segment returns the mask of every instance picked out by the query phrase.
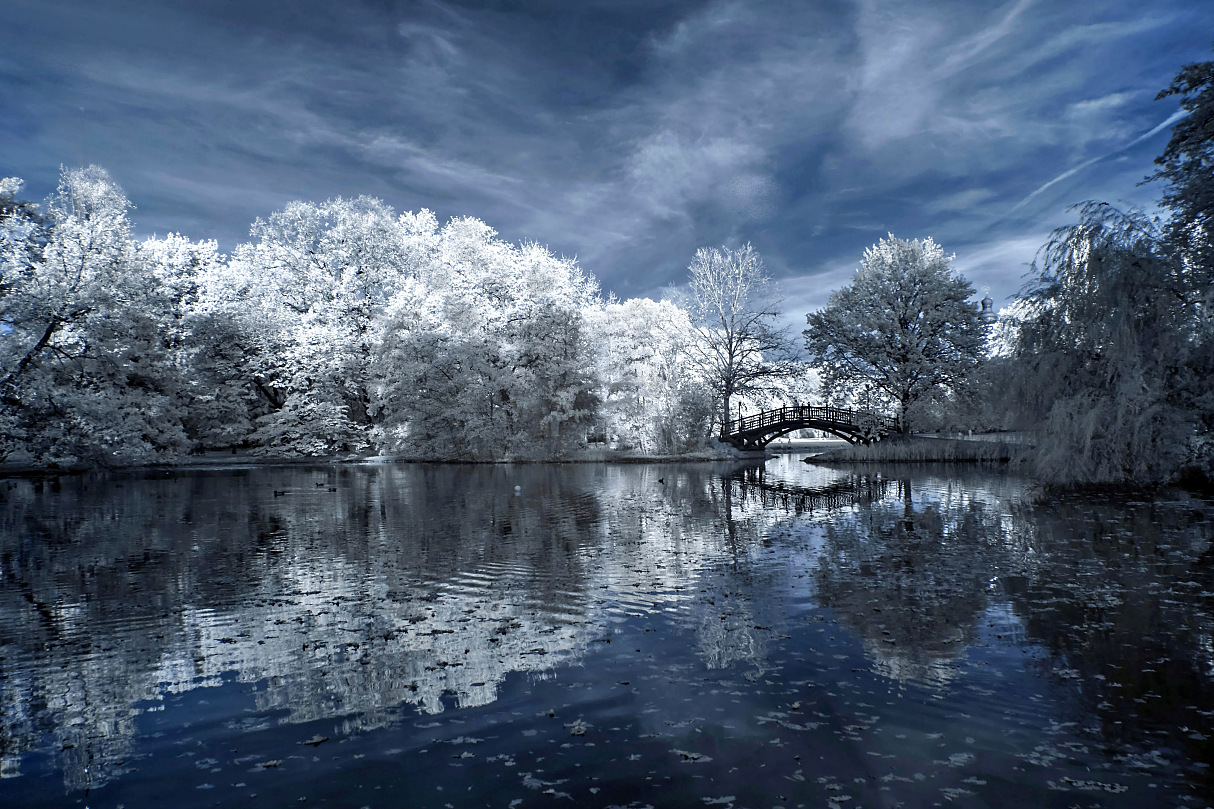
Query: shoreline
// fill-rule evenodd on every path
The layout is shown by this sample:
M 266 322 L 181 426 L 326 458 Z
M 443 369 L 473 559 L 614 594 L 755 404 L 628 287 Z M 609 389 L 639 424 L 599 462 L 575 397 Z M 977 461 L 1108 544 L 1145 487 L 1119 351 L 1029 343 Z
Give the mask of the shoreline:
M 42 466 L 34 464 L 0 464 L 0 478 L 45 477 L 103 472 L 164 472 L 283 466 L 320 466 L 374 464 L 510 465 L 517 464 L 594 464 L 718 463 L 768 460 L 790 453 L 812 453 L 803 462 L 823 465 L 867 463 L 1005 463 L 1011 460 L 1011 447 L 1019 442 L 1015 435 L 1005 436 L 996 433 L 963 437 L 921 435 L 884 441 L 868 445 L 852 445 L 841 439 L 830 438 L 774 440 L 762 451 L 744 452 L 727 445 L 674 455 L 649 455 L 610 450 L 593 450 L 579 456 L 546 458 L 514 458 L 486 460 L 418 458 L 402 455 L 261 456 L 246 452 L 211 451 L 172 462 L 108 466 Z M 961 447 L 969 448 L 970 452 L 957 451 Z M 910 445 L 920 450 L 907 452 Z M 1002 452 L 1005 457 L 989 457 Z
M 986 434 L 969 437 L 900 436 L 868 445 L 850 445 L 804 458 L 805 463 L 825 465 L 879 463 L 980 463 L 1003 464 L 1012 462 L 1015 454 L 1014 447 L 1020 442 L 1010 436 L 1002 437 L 998 434 Z
M 776 456 L 767 451 L 743 452 L 730 448 L 726 450 L 706 450 L 680 455 L 636 455 L 605 452 L 598 457 L 520 458 L 488 460 L 431 459 L 392 455 L 282 456 L 257 456 L 243 453 L 233 454 L 214 452 L 176 462 L 137 464 L 105 467 L 80 465 L 59 467 L 24 464 L 0 464 L 0 478 L 52 477 L 93 473 L 166 472 L 286 466 L 299 466 L 436 464 L 447 465 L 582 464 L 602 463 L 607 464 L 710 463 L 766 460 Z

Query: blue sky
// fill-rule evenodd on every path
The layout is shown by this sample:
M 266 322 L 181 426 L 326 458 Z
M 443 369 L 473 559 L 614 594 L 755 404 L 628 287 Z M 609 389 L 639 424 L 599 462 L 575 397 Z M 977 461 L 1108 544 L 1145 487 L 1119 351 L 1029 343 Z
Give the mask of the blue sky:
M 96 0 L 4 0 L 0 62 L 0 175 L 23 177 L 28 197 L 40 199 L 53 190 L 60 164 L 105 166 L 135 202 L 136 231 L 217 239 L 225 252 L 247 238 L 249 224 L 293 200 L 369 194 L 405 211 L 428 207 L 441 217 L 477 215 L 510 240 L 534 240 L 572 257 L 620 297 L 655 294 L 686 277 L 686 266 L 697 246 L 752 242 L 784 289 L 790 320 L 799 321 L 854 273 L 864 248 L 886 235 L 936 238 L 978 290 L 987 288 L 1000 306 L 1020 288 L 1029 262 L 1052 228 L 1070 221 L 1069 205 L 1089 198 L 1149 207 L 1161 189 L 1139 185 L 1167 140 L 1176 99 L 1154 101 L 1182 64 L 1214 58 L 1214 3 L 1191 0 L 1099 0 L 728 2 L 394 2 L 290 0 L 176 0 L 172 3 Z

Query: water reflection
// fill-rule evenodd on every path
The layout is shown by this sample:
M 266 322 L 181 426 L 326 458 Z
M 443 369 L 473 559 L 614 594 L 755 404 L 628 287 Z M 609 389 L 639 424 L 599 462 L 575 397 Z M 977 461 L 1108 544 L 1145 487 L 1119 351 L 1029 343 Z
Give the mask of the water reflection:
M 608 635 L 610 613 L 593 608 L 599 591 L 623 591 L 612 610 L 653 610 L 691 597 L 696 572 L 720 556 L 735 562 L 753 540 L 755 525 L 723 518 L 722 491 L 710 469 L 575 467 L 390 467 L 262 469 L 110 479 L 63 479 L 52 486 L 20 480 L 8 491 L 0 527 L 0 666 L 4 667 L 1 769 L 9 777 L 20 774 L 21 755 L 40 750 L 58 756 L 70 790 L 97 786 L 113 776 L 134 753 L 135 717 L 161 708 L 167 696 L 232 680 L 255 685 L 256 715 L 238 720 L 238 730 L 342 716 L 346 733 L 399 720 L 402 708 L 430 714 L 492 703 L 504 675 L 567 666 Z M 717 636 L 718 623 L 694 618 L 715 631 L 700 637 L 709 666 L 722 666 L 757 654 L 749 631 Z M 753 626 L 753 617 L 739 615 L 734 623 Z
M 789 480 L 786 475 L 769 474 L 765 466 L 747 466 L 735 471 L 730 477 L 743 503 L 753 500 L 767 510 L 778 509 L 798 515 L 827 514 L 831 512 L 880 501 L 888 496 L 896 481 L 884 475 L 863 470 L 843 475 L 832 475 L 827 480 L 818 479 L 807 483 Z
M 1147 502 L 1110 495 L 1031 496 L 1016 485 L 1001 487 L 989 480 L 979 488 L 959 482 L 956 474 L 938 477 L 889 468 L 886 473 L 899 474 L 895 492 L 861 509 L 834 513 L 824 525 L 825 540 L 815 576 L 818 598 L 858 637 L 883 677 L 947 685 L 962 672 L 958 662 L 975 649 L 1000 641 L 1045 652 L 1033 665 L 1075 703 L 1058 727 L 1071 727 L 1084 743 L 1113 752 L 1115 762 L 1132 772 L 1184 772 L 1202 794 L 1214 793 L 1214 733 L 1210 733 L 1214 713 L 1214 507 L 1177 493 Z M 1074 749 L 1043 741 L 1025 759 L 1045 765 L 1074 755 Z
M 1036 511 L 1032 523 L 1032 563 L 1021 576 L 1008 577 L 1004 585 L 1029 637 L 1042 645 L 1051 655 L 1050 675 L 1073 689 L 1082 707 L 1075 718 L 1088 726 L 1091 740 L 1120 748 L 1122 759 L 1131 768 L 1183 768 L 1208 794 L 1214 790 L 1210 769 L 1214 762 L 1214 626 L 1214 528 L 1211 504 L 1187 499 L 1121 502 L 1109 496 L 1065 500 Z
M 994 767 L 1061 784 L 1081 768 L 1117 767 L 1157 777 L 1180 771 L 1207 791 L 1214 709 L 1213 513 L 1208 503 L 1183 499 L 1125 502 L 1110 498 L 1043 499 L 1003 474 L 919 466 L 826 470 L 783 459 L 760 466 L 391 466 L 243 469 L 5 483 L 0 524 L 0 774 L 8 780 L 59 771 L 70 793 L 129 778 L 161 736 L 197 724 L 221 740 L 328 719 L 327 732 L 349 737 L 414 720 L 447 721 L 502 700 L 514 712 L 536 717 L 544 706 L 502 699 L 515 674 L 536 683 L 587 680 L 603 716 L 587 718 L 587 727 L 632 722 L 682 728 L 690 705 L 702 716 L 751 700 L 756 715 L 713 730 L 723 750 L 730 727 L 752 747 L 790 731 L 818 745 L 868 745 L 864 752 L 913 762 L 890 770 L 908 784 L 929 768 L 893 744 L 883 728 L 928 730 L 938 718 L 871 710 L 881 688 L 915 689 L 976 715 L 961 737 L 984 739 Z M 1046 704 L 1036 682 L 1059 694 L 1070 715 L 1015 714 L 991 684 L 1020 678 L 1022 691 Z M 989 776 L 975 758 L 936 766 L 945 798 Z M 812 683 L 851 718 L 836 730 L 819 703 L 817 718 L 796 714 Z M 659 681 L 664 690 L 639 709 L 601 691 Z M 633 673 L 599 683 L 599 670 L 617 666 Z M 854 706 L 830 688 L 857 690 Z M 856 799 L 884 800 L 877 785 Z M 503 740 L 501 760 L 520 753 Z
M 957 673 L 952 662 L 974 642 L 982 616 L 991 604 L 992 586 L 1002 573 L 1019 568 L 1024 555 L 1023 539 L 988 502 L 968 496 L 939 496 L 938 491 L 916 500 L 911 477 L 894 480 L 888 495 L 858 513 L 837 517 L 825 527 L 825 543 L 815 575 L 820 603 L 833 609 L 861 641 L 882 675 L 898 681 L 914 680 L 944 685 Z

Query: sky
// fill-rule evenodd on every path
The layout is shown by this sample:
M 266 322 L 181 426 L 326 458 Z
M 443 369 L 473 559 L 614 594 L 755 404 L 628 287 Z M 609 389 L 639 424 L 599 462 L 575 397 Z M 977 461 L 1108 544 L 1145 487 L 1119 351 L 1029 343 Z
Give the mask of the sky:
M 1154 100 L 1183 64 L 1214 59 L 1214 3 L 1203 0 L 845 0 L 661 2 L 650 0 L 518 0 L 497 2 L 260 0 L 3 0 L 0 12 L 0 175 L 24 178 L 24 196 L 41 200 L 55 189 L 60 165 L 105 167 L 133 201 L 136 234 L 215 239 L 224 252 L 249 239 L 249 224 L 292 201 L 371 195 L 402 211 L 429 208 L 440 217 L 479 216 L 508 241 L 535 241 L 572 258 L 618 297 L 660 296 L 668 285 L 684 283 L 696 247 L 753 243 L 785 296 L 785 314 L 797 323 L 850 280 L 866 248 L 885 236 L 936 239 L 976 289 L 1004 307 L 1024 284 L 1030 263 L 1052 229 L 1075 220 L 1069 206 L 1092 198 L 1152 210 L 1160 184 L 1140 185 L 1169 137 L 1177 99 Z

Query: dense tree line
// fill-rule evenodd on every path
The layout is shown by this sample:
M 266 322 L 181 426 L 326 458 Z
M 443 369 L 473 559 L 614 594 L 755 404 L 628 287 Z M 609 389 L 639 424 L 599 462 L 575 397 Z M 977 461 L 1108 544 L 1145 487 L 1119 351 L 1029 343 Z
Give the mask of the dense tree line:
M 1214 226 L 1214 61 L 1185 66 L 1159 99 L 1177 96 L 1188 115 L 1175 125 L 1152 179 L 1163 183 L 1161 219 L 1091 201 L 1077 207 L 1080 222 L 1055 232 L 1034 263 L 1031 282 L 1006 323 L 1008 354 L 1003 367 L 1012 423 L 1035 434 L 1031 459 L 1039 475 L 1064 483 L 1161 482 L 1188 474 L 1214 481 L 1214 252 L 1210 247 Z
M 430 211 L 400 214 L 371 197 L 293 203 L 251 226 L 251 240 L 224 256 L 213 241 L 195 242 L 176 234 L 139 241 L 132 236 L 128 198 L 103 169 L 64 169 L 57 192 L 41 207 L 20 199 L 20 180 L 3 179 L 0 194 L 0 461 L 47 465 L 115 465 L 177 460 L 191 452 L 235 448 L 281 456 L 384 452 L 416 458 L 483 460 L 566 457 L 596 442 L 648 453 L 679 453 L 703 447 L 713 438 L 719 388 L 694 344 L 703 337 L 693 311 L 669 301 L 605 299 L 578 265 L 536 244 L 510 245 L 479 219 L 455 218 L 441 225 Z

